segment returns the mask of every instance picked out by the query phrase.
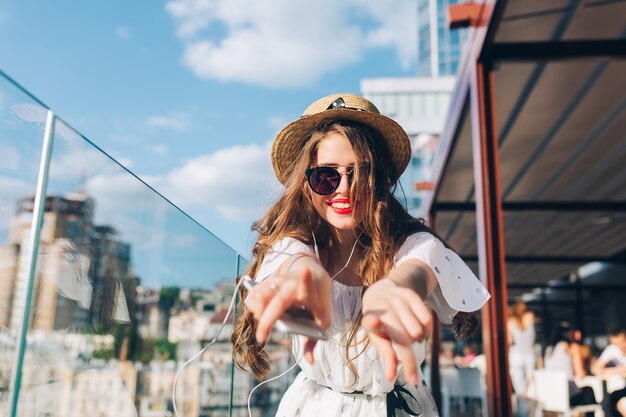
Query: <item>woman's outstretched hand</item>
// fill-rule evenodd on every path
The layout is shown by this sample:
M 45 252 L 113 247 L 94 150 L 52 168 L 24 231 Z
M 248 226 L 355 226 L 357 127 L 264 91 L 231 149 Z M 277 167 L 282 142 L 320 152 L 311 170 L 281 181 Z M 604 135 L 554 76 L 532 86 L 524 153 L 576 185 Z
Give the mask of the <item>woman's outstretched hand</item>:
M 258 323 L 255 336 L 258 342 L 262 343 L 268 339 L 274 323 L 292 306 L 303 306 L 311 313 L 314 320 L 322 329 L 327 329 L 330 324 L 331 311 L 330 306 L 330 279 L 326 273 L 316 273 L 314 278 L 314 267 L 303 266 L 296 271 L 275 274 L 262 281 L 251 290 L 246 300 L 246 306 L 253 314 Z M 310 363 L 314 362 L 312 352 L 315 345 L 315 340 L 307 339 L 304 346 L 305 357 Z
M 378 281 L 369 287 L 363 296 L 362 305 L 363 318 L 361 323 L 363 327 L 369 334 L 370 339 L 381 355 L 385 366 L 385 375 L 388 380 L 393 381 L 396 375 L 398 361 L 402 362 L 407 381 L 412 384 L 416 384 L 418 380 L 418 363 L 412 348 L 413 343 L 422 341 L 431 335 L 432 329 L 432 317 L 429 309 L 414 290 L 399 285 L 387 278 Z

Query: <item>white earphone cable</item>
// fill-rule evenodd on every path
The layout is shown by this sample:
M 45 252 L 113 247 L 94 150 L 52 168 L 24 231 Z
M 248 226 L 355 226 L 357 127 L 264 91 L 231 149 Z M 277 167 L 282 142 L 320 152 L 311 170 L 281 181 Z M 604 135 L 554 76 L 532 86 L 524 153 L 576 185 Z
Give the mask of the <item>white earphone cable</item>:
M 195 355 L 185 362 L 182 366 L 178 371 L 174 379 L 172 390 L 172 400 L 174 412 L 176 417 L 180 417 L 176 404 L 176 390 L 178 379 L 185 367 L 200 356 L 210 347 L 216 342 L 224 327 L 230 317 L 237 293 L 239 289 L 243 282 L 241 279 L 237 284 L 233 293 L 227 312 L 223 321 L 214 338 L 208 345 L 203 348 Z
M 363 229 L 357 238 L 354 243 L 347 261 L 345 265 L 337 272 L 331 277 L 329 278 L 332 280 L 336 277 L 344 270 L 347 268 L 350 262 L 360 238 L 363 233 Z M 318 247 L 315 235 L 312 231 L 311 233 L 313 237 L 314 245 L 314 251 L 318 260 L 320 259 Z
M 304 355 L 302 354 L 291 367 L 290 366 L 287 370 L 276 376 L 261 382 L 254 387 L 252 389 L 249 394 L 247 401 L 247 406 L 249 417 L 252 417 L 251 408 L 251 400 L 253 392 L 258 388 L 263 385 L 270 382 L 280 378 L 292 370 L 296 366 L 297 366 L 302 359 Z M 297 342 L 299 340 L 294 337 L 293 340 Z M 295 354 L 294 357 L 295 359 Z
M 174 379 L 172 390 L 172 401 L 174 412 L 176 417 L 180 417 L 176 403 L 176 391 L 178 379 L 185 367 L 200 356 L 210 347 L 216 342 L 224 327 L 230 317 L 236 296 L 237 292 L 242 284 L 244 279 L 241 279 L 236 286 L 228 309 L 224 319 L 221 325 L 212 341 L 195 355 L 185 362 L 178 371 Z M 252 389 L 249 394 L 247 402 L 247 406 L 249 417 L 252 417 L 251 408 L 251 404 L 250 404 L 253 392 L 262 385 L 275 380 L 283 376 L 292 370 L 297 365 L 298 365 L 303 356 L 301 356 L 294 364 L 281 374 L 261 382 L 254 387 Z

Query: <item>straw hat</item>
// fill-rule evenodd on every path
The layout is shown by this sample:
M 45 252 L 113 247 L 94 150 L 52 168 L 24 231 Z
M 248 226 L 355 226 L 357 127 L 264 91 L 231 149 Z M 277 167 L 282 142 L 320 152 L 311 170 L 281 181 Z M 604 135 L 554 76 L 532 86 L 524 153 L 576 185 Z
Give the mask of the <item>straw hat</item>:
M 411 151 L 410 142 L 407 134 L 399 124 L 390 118 L 380 114 L 379 110 L 369 101 L 359 96 L 345 93 L 329 95 L 314 102 L 306 109 L 300 118 L 286 125 L 278 134 L 273 143 L 271 155 L 272 163 L 277 179 L 285 185 L 290 172 L 290 168 L 304 147 L 305 140 L 319 123 L 331 120 L 346 120 L 359 122 L 377 131 L 382 138 L 392 160 L 392 164 L 395 168 L 395 172 L 390 174 L 394 179 L 398 179 L 407 166 L 410 159 Z

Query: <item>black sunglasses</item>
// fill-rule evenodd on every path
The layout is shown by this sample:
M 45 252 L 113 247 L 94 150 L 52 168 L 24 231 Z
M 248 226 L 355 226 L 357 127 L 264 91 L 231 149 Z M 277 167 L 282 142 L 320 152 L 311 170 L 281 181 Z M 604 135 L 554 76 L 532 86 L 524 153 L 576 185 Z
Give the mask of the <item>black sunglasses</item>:
M 322 195 L 328 195 L 336 191 L 340 184 L 342 175 L 347 174 L 348 182 L 351 186 L 354 174 L 355 167 L 352 168 L 342 173 L 335 168 L 328 166 L 320 166 L 307 169 L 305 173 L 310 187 L 315 193 Z M 359 168 L 362 170 L 367 170 L 366 166 Z

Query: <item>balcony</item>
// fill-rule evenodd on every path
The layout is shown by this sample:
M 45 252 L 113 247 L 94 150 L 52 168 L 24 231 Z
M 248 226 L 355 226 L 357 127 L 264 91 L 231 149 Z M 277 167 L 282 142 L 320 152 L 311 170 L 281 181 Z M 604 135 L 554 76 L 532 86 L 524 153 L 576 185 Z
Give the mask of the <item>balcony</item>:
M 244 272 L 247 260 L 84 136 L 20 86 L 0 72 L 0 155 L 0 349 L 0 414 L 15 416 L 168 416 L 173 414 L 172 387 L 176 372 L 215 337 L 232 298 L 236 277 Z M 237 372 L 232 365 L 230 337 L 233 320 L 229 320 L 217 342 L 200 357 L 190 362 L 179 375 L 176 404 L 182 416 L 215 416 L 247 415 L 247 395 L 256 382 L 250 374 Z M 290 380 L 286 377 L 257 391 L 251 400 L 255 416 L 272 412 Z M 285 370 L 290 361 L 290 351 L 279 335 L 269 346 L 274 373 Z

